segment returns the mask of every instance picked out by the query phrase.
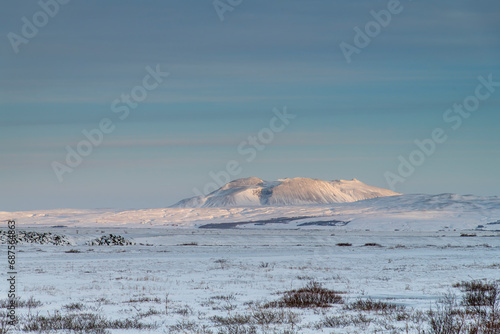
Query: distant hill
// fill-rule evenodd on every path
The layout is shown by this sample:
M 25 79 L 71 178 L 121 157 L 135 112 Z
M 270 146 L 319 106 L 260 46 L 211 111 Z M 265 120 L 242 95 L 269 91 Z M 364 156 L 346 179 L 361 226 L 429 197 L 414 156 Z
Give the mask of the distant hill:
M 360 181 L 355 179 L 349 181 L 343 180 L 326 181 L 306 178 L 281 179 L 274 181 L 265 181 L 256 177 L 237 179 L 228 183 L 219 189 L 205 196 L 198 196 L 182 200 L 171 207 L 184 208 L 218 207 L 261 206 L 288 206 L 339 203 L 352 202 L 380 197 L 402 195 L 389 190 L 367 185 Z

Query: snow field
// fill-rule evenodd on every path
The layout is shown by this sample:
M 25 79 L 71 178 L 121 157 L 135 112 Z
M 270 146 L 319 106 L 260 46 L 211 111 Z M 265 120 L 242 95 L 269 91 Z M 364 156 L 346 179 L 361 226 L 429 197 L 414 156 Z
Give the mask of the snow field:
M 460 237 L 460 233 L 444 232 L 354 232 L 338 230 L 239 230 L 79 228 L 64 228 L 56 231 L 73 238 L 75 245 L 63 246 L 24 244 L 18 246 L 18 290 L 23 300 L 33 297 L 42 302 L 41 306 L 31 309 L 19 308 L 18 313 L 23 317 L 29 313 L 52 314 L 57 310 L 64 314 L 74 312 L 94 312 L 111 319 L 137 319 L 142 323 L 155 325 L 150 333 L 227 333 L 230 328 L 214 320 L 216 316 L 225 318 L 260 312 L 279 312 L 279 309 L 263 309 L 257 306 L 280 299 L 280 292 L 303 287 L 310 281 L 321 282 L 325 288 L 346 292 L 342 296 L 346 303 L 362 298 L 371 298 L 405 306 L 409 309 L 426 311 L 457 282 L 474 279 L 494 280 L 500 278 L 500 234 L 478 233 L 478 237 Z M 372 321 L 345 328 L 328 328 L 321 324 L 327 317 L 343 315 L 357 317 L 359 312 L 343 310 L 341 304 L 326 308 L 286 309 L 282 311 L 297 315 L 295 324 L 283 322 L 266 325 L 254 324 L 257 333 L 375 333 L 395 333 L 406 325 L 405 321 L 387 320 L 385 316 L 369 312 L 363 314 Z M 89 246 L 84 243 L 100 235 L 110 233 L 123 236 L 134 241 L 137 245 L 121 246 Z M 110 333 L 149 332 L 145 329 L 109 329 Z M 69 310 L 73 304 L 82 306 L 84 310 Z M 353 246 L 336 246 L 340 243 L 351 243 Z M 243 325 L 250 333 L 251 325 Z M 381 246 L 363 246 L 376 243 Z M 416 327 L 409 331 L 416 333 Z

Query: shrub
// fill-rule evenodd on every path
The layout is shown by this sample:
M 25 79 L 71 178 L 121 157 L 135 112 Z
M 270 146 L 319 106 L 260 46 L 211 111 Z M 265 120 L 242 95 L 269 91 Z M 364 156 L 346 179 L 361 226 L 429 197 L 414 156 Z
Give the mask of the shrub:
M 300 308 L 315 307 L 328 307 L 332 304 L 338 304 L 343 303 L 343 298 L 339 296 L 339 292 L 323 288 L 321 284 L 312 280 L 303 288 L 296 290 L 292 290 L 284 292 L 284 296 L 280 300 L 263 305 L 266 307 L 296 307 Z
M 228 264 L 228 260 L 226 259 L 218 259 L 213 262 L 216 263 L 221 266 L 220 267 L 221 269 L 225 269 Z
M 135 245 L 135 243 L 126 239 L 123 236 L 110 234 L 109 235 L 105 235 L 90 241 L 85 244 L 88 245 L 104 245 L 111 246 L 116 245 L 120 246 L 131 245 Z
M 354 302 L 347 304 L 343 307 L 347 310 L 368 311 L 384 312 L 393 311 L 401 311 L 405 309 L 405 307 L 394 304 L 381 301 L 375 301 L 371 299 L 359 299 Z
M 495 305 L 500 295 L 500 288 L 498 283 L 492 282 L 483 282 L 479 280 L 476 280 L 468 282 L 462 282 L 454 285 L 459 288 L 466 293 L 463 299 L 463 305 L 474 308 L 476 307 L 485 306 L 493 308 Z
M 318 324 L 317 328 L 326 327 L 335 328 L 342 327 L 357 326 L 371 323 L 373 319 L 368 318 L 362 314 L 354 315 L 349 316 L 347 315 L 331 316 L 327 316 Z
M 163 301 L 159 298 L 157 297 L 153 297 L 143 296 L 142 297 L 134 298 L 128 299 L 130 300 L 123 302 L 126 303 L 142 303 L 149 302 L 160 303 Z
M 242 325 L 249 324 L 251 321 L 251 317 L 252 316 L 244 314 L 246 315 L 235 314 L 235 315 L 225 317 L 221 316 L 214 316 L 210 319 L 219 325 L 227 326 L 230 325 Z
M 59 312 L 55 312 L 54 314 L 49 314 L 46 316 L 38 314 L 34 315 L 29 315 L 22 325 L 20 329 L 27 332 L 29 331 L 46 332 L 62 330 L 68 331 L 104 333 L 106 329 L 150 329 L 154 326 L 144 324 L 135 319 L 135 320 L 126 319 L 124 320 L 109 320 L 100 315 L 92 313 L 72 313 L 63 315 Z
M 436 309 L 429 312 L 430 334 L 496 334 L 500 333 L 500 312 L 499 308 L 500 300 L 500 291 L 498 283 L 494 282 L 484 282 L 477 280 L 458 283 L 453 286 L 460 289 L 464 292 L 460 305 L 456 300 L 456 295 L 446 295 L 444 299 L 439 303 Z
M 65 305 L 64 304 L 63 308 L 69 311 L 80 311 L 85 309 L 85 306 L 81 303 L 73 303 Z
M 369 247 L 383 247 L 383 246 L 377 243 L 365 243 L 364 246 Z
M 429 316 L 430 334 L 461 334 L 465 323 L 464 313 L 459 310 L 455 295 L 451 294 L 447 294 L 437 305 L 435 310 L 431 309 L 428 314 Z
M 170 326 L 170 332 L 175 333 L 179 333 L 188 331 L 193 332 L 198 329 L 198 326 L 195 322 L 183 320 L 182 321 L 178 321 L 175 325 Z
M 25 308 L 23 307 L 30 308 L 35 308 L 43 305 L 42 304 L 39 300 L 34 299 L 33 295 L 29 299 L 25 300 L 18 298 L 13 299 L 15 308 Z M 0 308 L 7 308 L 10 304 L 12 300 L 10 299 L 1 299 L 0 302 Z

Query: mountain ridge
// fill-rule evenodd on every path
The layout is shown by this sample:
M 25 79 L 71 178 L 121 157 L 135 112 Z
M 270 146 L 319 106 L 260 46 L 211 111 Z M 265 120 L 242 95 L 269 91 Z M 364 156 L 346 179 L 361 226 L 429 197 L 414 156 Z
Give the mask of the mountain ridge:
M 341 203 L 345 203 L 374 198 L 402 195 L 393 191 L 368 185 L 356 179 L 326 181 L 301 177 L 280 179 L 273 181 L 266 181 L 256 177 L 236 179 L 228 183 L 206 196 L 197 196 L 184 199 L 169 207 L 172 208 L 228 207 L 249 206 L 284 206 Z

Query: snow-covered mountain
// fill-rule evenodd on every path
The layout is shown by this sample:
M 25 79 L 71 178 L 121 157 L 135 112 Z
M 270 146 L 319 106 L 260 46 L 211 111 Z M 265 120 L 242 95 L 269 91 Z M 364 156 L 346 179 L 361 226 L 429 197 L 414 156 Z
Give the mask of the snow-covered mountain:
M 382 197 L 401 195 L 390 190 L 367 185 L 360 181 L 355 179 L 349 181 L 343 180 L 326 181 L 306 178 L 281 179 L 269 182 L 255 177 L 250 177 L 236 180 L 228 183 L 222 187 L 206 196 L 198 196 L 182 200 L 171 207 L 184 208 L 215 207 L 267 206 L 288 206 L 318 204 L 343 203 Z

